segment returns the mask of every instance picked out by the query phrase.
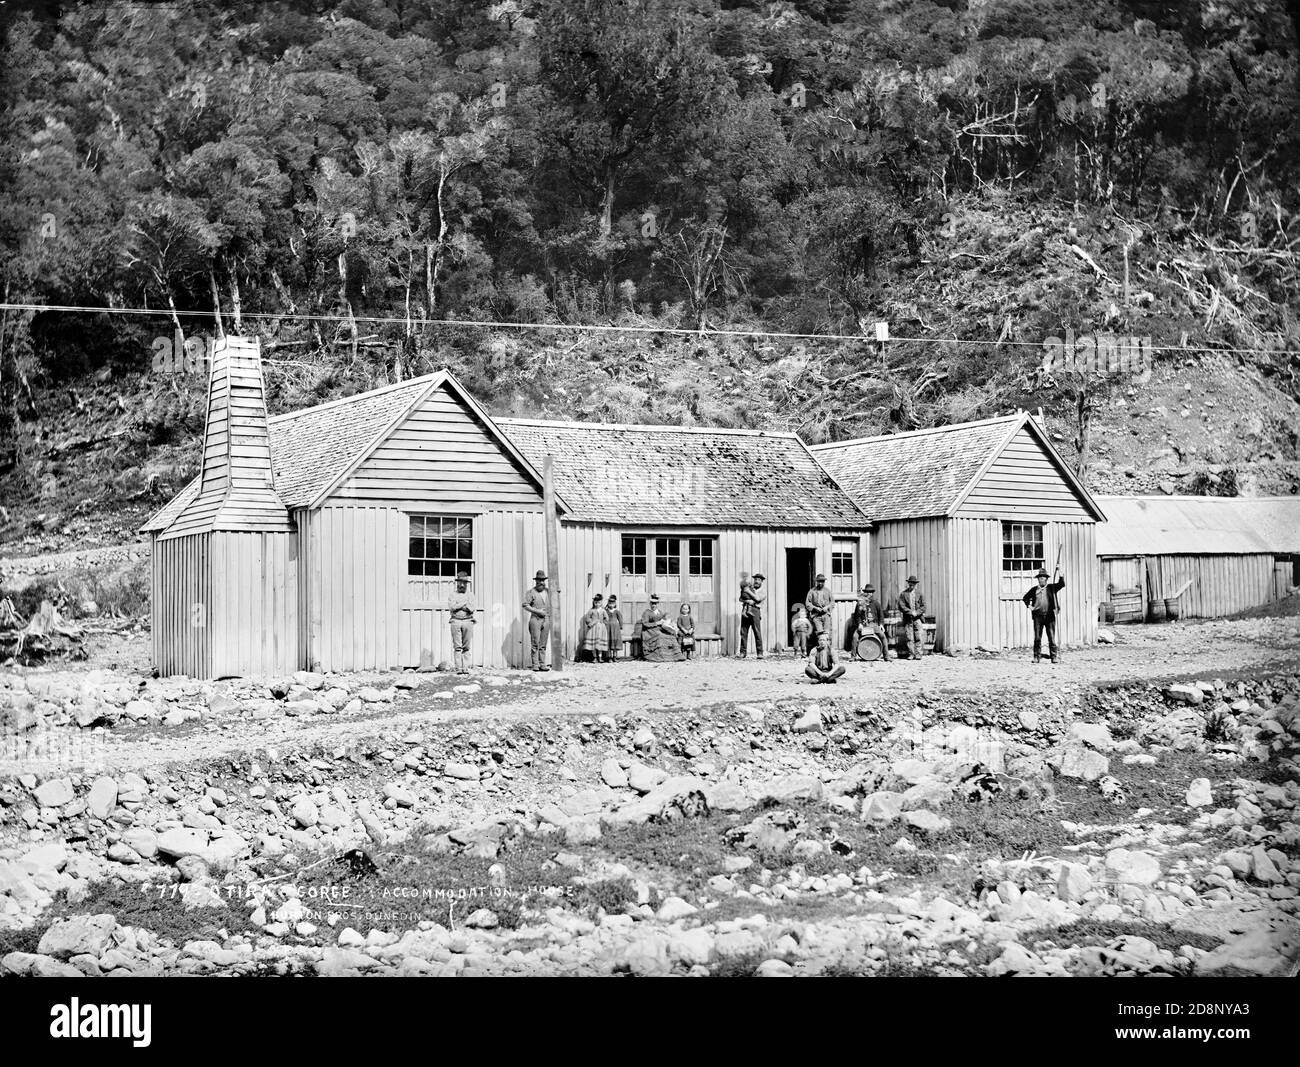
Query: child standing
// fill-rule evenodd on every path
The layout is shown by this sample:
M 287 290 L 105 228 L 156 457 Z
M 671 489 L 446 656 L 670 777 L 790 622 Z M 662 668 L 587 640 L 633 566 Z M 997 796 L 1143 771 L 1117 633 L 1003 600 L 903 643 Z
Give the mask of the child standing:
M 681 647 L 687 658 L 690 659 L 695 645 L 695 625 L 691 609 L 689 604 L 682 603 L 676 623 Z
M 606 621 L 608 637 L 608 650 L 607 654 L 609 662 L 616 662 L 621 648 L 622 640 L 623 618 L 617 602 L 617 595 L 611 594 L 606 602 Z
M 808 638 L 813 628 L 804 605 L 799 604 L 794 607 L 794 616 L 791 626 L 793 636 L 795 653 L 801 657 L 806 657 L 808 653 Z
M 580 627 L 580 650 L 590 654 L 591 662 L 600 662 L 607 651 L 609 634 L 607 613 L 603 606 L 603 595 L 595 594 L 591 609 L 582 616 Z

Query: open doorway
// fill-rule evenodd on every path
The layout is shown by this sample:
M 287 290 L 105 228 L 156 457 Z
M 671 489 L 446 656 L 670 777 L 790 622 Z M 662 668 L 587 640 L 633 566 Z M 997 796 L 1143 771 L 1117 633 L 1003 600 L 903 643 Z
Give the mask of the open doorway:
M 785 606 L 784 630 L 786 647 L 793 647 L 793 634 L 791 630 L 792 614 L 794 605 L 804 603 L 807 593 L 812 586 L 815 573 L 815 549 L 807 548 L 786 548 L 786 582 L 787 602 Z

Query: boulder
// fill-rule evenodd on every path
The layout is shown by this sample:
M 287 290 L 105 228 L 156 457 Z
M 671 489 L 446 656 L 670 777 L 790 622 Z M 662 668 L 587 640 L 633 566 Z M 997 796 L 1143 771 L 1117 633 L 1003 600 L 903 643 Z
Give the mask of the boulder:
M 904 812 L 902 816 L 907 826 L 930 833 L 939 833 L 950 829 L 951 821 L 945 817 L 926 809 L 917 810 Z
M 208 847 L 208 833 L 203 830 L 184 828 L 172 828 L 157 836 L 156 850 L 166 858 L 177 860 L 189 855 L 202 856 Z
M 1187 790 L 1185 798 L 1187 804 L 1192 807 L 1203 807 L 1211 804 L 1213 800 L 1211 781 L 1207 778 L 1197 778 L 1191 782 Z
M 753 793 L 760 803 L 771 801 L 780 804 L 786 804 L 799 800 L 822 800 L 824 791 L 820 780 L 810 775 L 795 774 L 778 777 L 754 787 Z
M 614 789 L 622 789 L 627 787 L 629 783 L 628 775 L 619 764 L 616 759 L 610 758 L 603 761 L 600 768 L 600 776 L 607 786 Z
M 57 778 L 46 781 L 35 789 L 34 794 L 37 803 L 42 807 L 54 808 L 63 806 L 72 802 L 75 795 L 71 781 L 66 778 Z
M 93 817 L 103 820 L 107 819 L 116 805 L 118 793 L 118 786 L 114 779 L 105 776 L 97 779 L 92 785 L 87 798 L 87 809 Z
M 1067 862 L 1062 864 L 1057 881 L 1057 897 L 1065 902 L 1076 903 L 1081 901 L 1092 888 L 1093 880 L 1087 868 L 1080 864 Z
M 635 763 L 626 771 L 629 785 L 639 793 L 647 793 L 668 778 L 668 773 L 660 768 L 647 766 L 639 763 Z
M 1105 860 L 1105 873 L 1107 880 L 1123 885 L 1149 886 L 1161 877 L 1160 865 L 1153 855 L 1143 851 L 1118 848 L 1107 853 Z
M 1106 757 L 1080 744 L 1069 744 L 1061 749 L 1057 758 L 1058 773 L 1063 776 L 1089 781 L 1094 781 L 1109 772 L 1109 763 Z
M 877 791 L 867 796 L 862 803 L 861 816 L 864 821 L 880 824 L 886 824 L 901 816 L 902 811 L 902 802 L 903 794 L 891 791 Z
M 105 913 L 93 915 L 78 915 L 65 919 L 55 920 L 42 936 L 37 948 L 38 953 L 64 959 L 74 955 L 89 954 L 97 957 L 112 943 L 112 935 L 117 925 L 114 915 Z
M 1176 684 L 1164 689 L 1164 696 L 1171 701 L 1192 705 L 1200 705 L 1204 699 L 1204 693 L 1198 686 L 1186 684 Z
M 479 769 L 471 764 L 453 761 L 449 761 L 444 764 L 443 773 L 448 777 L 469 781 L 478 781 L 480 777 Z

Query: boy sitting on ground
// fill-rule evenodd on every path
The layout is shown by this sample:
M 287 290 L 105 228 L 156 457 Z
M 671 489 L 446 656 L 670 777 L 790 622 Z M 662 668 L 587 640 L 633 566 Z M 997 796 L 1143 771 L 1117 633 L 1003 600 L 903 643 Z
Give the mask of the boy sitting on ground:
M 845 667 L 837 662 L 834 651 L 831 646 L 829 631 L 823 630 L 818 635 L 818 644 L 809 657 L 805 670 L 806 675 L 815 683 L 835 683 L 845 672 Z

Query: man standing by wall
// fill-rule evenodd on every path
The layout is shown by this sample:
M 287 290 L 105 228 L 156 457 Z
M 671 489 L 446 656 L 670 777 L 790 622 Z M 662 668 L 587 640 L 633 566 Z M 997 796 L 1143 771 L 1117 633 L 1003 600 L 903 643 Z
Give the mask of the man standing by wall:
M 815 576 L 813 588 L 808 591 L 805 600 L 805 605 L 813 630 L 814 641 L 824 632 L 828 632 L 831 625 L 834 600 L 831 590 L 826 587 L 826 575 L 819 573 Z
M 902 617 L 908 655 L 912 659 L 920 659 L 924 653 L 924 635 L 922 625 L 925 613 L 925 600 L 918 587 L 919 579 L 915 574 L 907 578 L 907 588 L 899 594 L 897 608 Z
M 472 634 L 475 623 L 475 602 L 472 594 L 468 592 L 469 574 L 464 571 L 459 571 L 456 576 L 455 591 L 449 596 L 447 604 L 450 615 L 450 624 L 455 672 L 459 675 L 470 674 L 469 668 L 471 663 Z
M 747 657 L 747 638 L 749 631 L 753 632 L 756 657 L 763 658 L 763 643 L 761 631 L 762 620 L 761 609 L 766 596 L 764 588 L 765 576 L 757 572 L 753 577 L 751 586 L 746 587 L 742 595 L 741 621 L 739 643 L 739 658 Z
M 1033 663 L 1041 662 L 1041 644 L 1043 633 L 1047 633 L 1050 658 L 1052 663 L 1058 663 L 1058 652 L 1055 635 L 1055 621 L 1059 606 L 1058 594 L 1066 586 L 1063 576 L 1049 585 L 1049 575 L 1045 568 L 1040 567 L 1036 575 L 1037 584 L 1031 587 L 1023 597 L 1023 601 L 1032 613 L 1034 639 L 1033 646 Z
M 531 648 L 531 669 L 535 671 L 547 671 L 551 669 L 547 659 L 547 646 L 551 627 L 549 595 L 546 585 L 549 576 L 539 569 L 535 576 L 535 585 L 527 591 L 522 606 L 529 617 L 527 621 Z

